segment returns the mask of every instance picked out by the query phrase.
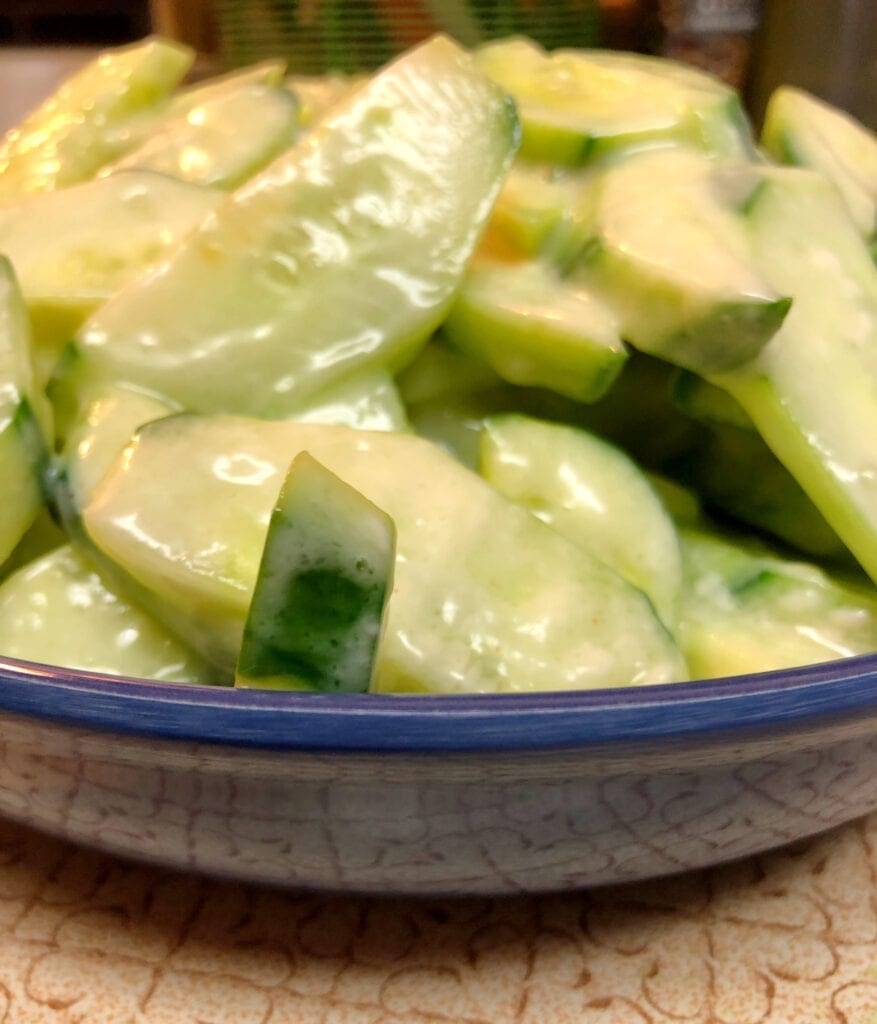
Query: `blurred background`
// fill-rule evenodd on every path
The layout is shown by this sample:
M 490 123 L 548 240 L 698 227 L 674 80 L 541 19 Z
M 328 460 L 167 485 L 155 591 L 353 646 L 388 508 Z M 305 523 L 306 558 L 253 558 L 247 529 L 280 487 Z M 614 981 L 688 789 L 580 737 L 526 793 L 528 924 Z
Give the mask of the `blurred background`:
M 93 48 L 123 43 L 156 30 L 194 44 L 202 55 L 200 71 L 204 73 L 276 55 L 288 57 L 294 71 L 368 70 L 440 28 L 469 44 L 512 33 L 528 34 L 547 46 L 609 46 L 671 56 L 711 70 L 742 90 L 757 120 L 772 87 L 783 82 L 801 85 L 877 127 L 877 0 L 5 0 L 0 6 L 0 123 L 13 123 Z

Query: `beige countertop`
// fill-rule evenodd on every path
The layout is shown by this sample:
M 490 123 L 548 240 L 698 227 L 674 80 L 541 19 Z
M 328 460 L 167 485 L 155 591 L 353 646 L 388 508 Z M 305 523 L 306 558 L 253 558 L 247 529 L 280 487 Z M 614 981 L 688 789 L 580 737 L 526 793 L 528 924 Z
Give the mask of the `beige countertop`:
M 582 894 L 488 900 L 386 900 L 294 894 L 214 881 L 126 863 L 0 821 L 0 1020 L 17 1024 L 680 1024 L 877 1024 L 877 820 L 876 815 L 799 846 L 712 870 L 643 884 Z

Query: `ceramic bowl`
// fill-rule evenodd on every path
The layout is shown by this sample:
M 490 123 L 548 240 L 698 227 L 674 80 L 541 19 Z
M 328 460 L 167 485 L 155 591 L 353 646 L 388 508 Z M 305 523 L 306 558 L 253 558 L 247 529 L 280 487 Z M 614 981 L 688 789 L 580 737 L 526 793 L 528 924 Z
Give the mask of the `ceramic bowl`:
M 566 889 L 646 878 L 736 858 L 805 837 L 877 808 L 877 654 L 801 669 L 714 681 L 587 692 L 461 697 L 329 696 L 192 687 L 124 680 L 6 660 L 0 662 L 0 813 L 50 832 L 115 853 L 242 880 L 326 890 L 405 894 L 507 893 Z

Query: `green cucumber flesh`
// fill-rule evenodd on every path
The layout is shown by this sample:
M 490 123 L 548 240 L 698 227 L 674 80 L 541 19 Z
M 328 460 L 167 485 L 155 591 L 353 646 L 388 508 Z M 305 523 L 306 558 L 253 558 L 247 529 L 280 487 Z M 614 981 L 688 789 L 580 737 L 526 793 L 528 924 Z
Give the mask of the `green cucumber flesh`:
M 444 335 L 462 351 L 489 364 L 501 378 L 518 385 L 542 386 L 579 401 L 594 402 L 609 390 L 627 358 L 627 350 L 619 336 L 617 322 L 609 306 L 579 282 L 561 278 L 548 262 L 536 260 L 503 261 L 482 253 L 470 265 L 443 328 Z
M 771 286 L 755 263 L 744 214 L 746 198 L 762 187 L 758 167 L 742 165 L 723 166 L 694 151 L 670 150 L 635 155 L 606 171 L 586 192 L 578 210 L 553 244 L 552 257 L 607 301 L 618 317 L 622 338 L 643 351 L 699 373 L 721 372 L 751 361 L 777 331 L 788 311 L 790 300 Z
M 0 585 L 0 656 L 114 675 L 187 683 L 210 683 L 212 669 L 146 614 L 120 597 L 106 585 L 88 562 L 71 545 L 64 545 L 18 570 Z
M 754 425 L 745 411 L 728 392 L 687 370 L 679 370 L 674 374 L 671 386 L 671 395 L 674 402 L 685 414 L 705 424 L 718 424 L 733 427 L 751 432 L 755 431 Z
M 115 157 L 126 144 L 124 132 L 118 133 L 128 119 L 155 106 L 177 85 L 195 58 L 192 50 L 177 43 L 153 37 L 136 44 L 100 54 L 67 80 L 40 106 L 18 126 L 8 131 L 0 144 L 0 203 L 13 202 L 28 194 L 67 186 L 91 177 L 102 165 Z
M 367 692 L 371 685 L 393 577 L 396 534 L 392 518 L 303 451 L 293 461 L 272 514 L 244 631 L 234 682 L 237 687 L 312 690 L 323 692 Z
M 645 475 L 621 450 L 586 431 L 515 415 L 487 418 L 481 437 L 481 472 L 485 479 L 507 498 L 522 505 L 547 524 L 609 566 L 647 595 L 667 628 L 674 629 L 681 578 L 679 544 L 674 525 Z
M 877 230 L 877 135 L 851 116 L 802 90 L 785 85 L 774 92 L 767 106 L 761 144 L 777 162 L 804 166 L 819 172 L 836 185 L 861 235 L 870 241 Z
M 515 97 L 520 109 L 523 129 L 522 154 L 529 158 L 574 165 L 589 161 L 609 150 L 675 141 L 698 145 L 715 154 L 725 156 L 749 156 L 753 149 L 738 95 L 716 78 L 666 61 L 605 52 L 560 50 L 547 53 L 530 40 L 516 38 L 487 44 L 475 53 L 482 68 Z
M 194 184 L 230 189 L 242 184 L 292 143 L 299 128 L 298 109 L 292 97 L 280 88 L 256 84 L 247 84 L 234 91 L 230 90 L 195 107 L 183 116 L 169 119 L 140 145 L 103 169 L 102 175 L 128 169 L 152 170 Z
M 413 436 L 350 430 L 344 427 L 262 421 L 231 417 L 186 415 L 156 421 L 141 430 L 100 485 L 81 518 L 92 541 L 152 595 L 169 624 L 195 620 L 202 632 L 188 641 L 220 664 L 234 666 L 276 495 L 292 458 L 304 450 L 393 518 L 398 532 L 395 587 L 374 686 L 378 691 L 479 692 L 580 688 L 670 681 L 686 674 L 681 658 L 643 595 L 598 561 L 513 504 L 431 444 Z
M 510 100 L 476 68 L 470 57 L 444 37 L 438 37 L 399 58 L 346 99 L 303 140 L 222 203 L 158 272 L 122 289 L 83 326 L 78 343 L 91 377 L 126 381 L 165 395 L 196 411 L 236 411 L 281 418 L 335 381 L 367 369 L 396 370 L 411 359 L 443 318 L 517 145 L 517 120 Z

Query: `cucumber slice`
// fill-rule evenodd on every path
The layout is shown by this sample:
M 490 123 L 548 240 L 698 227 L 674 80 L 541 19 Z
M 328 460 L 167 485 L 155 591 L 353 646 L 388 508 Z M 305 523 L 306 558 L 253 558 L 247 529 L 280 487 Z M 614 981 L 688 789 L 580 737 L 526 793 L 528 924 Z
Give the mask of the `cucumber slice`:
M 550 164 L 533 163 L 518 157 L 513 163 L 498 197 L 491 217 L 489 233 L 497 235 L 506 240 L 517 253 L 532 255 L 538 254 L 566 213 L 578 206 L 584 189 L 593 178 L 593 171 L 569 169 Z
M 877 230 L 877 135 L 846 113 L 799 89 L 784 86 L 774 92 L 767 106 L 762 136 L 762 145 L 778 162 L 808 167 L 821 173 L 838 187 L 850 214 L 862 236 L 870 241 Z
M 244 631 L 235 680 L 237 687 L 309 690 L 325 692 L 367 692 L 374 674 L 375 658 L 384 623 L 387 600 L 392 589 L 396 534 L 393 519 L 303 451 L 293 461 L 270 520 L 265 546 Z
M 671 629 L 675 626 L 681 578 L 679 544 L 673 524 L 646 477 L 623 452 L 604 441 L 581 430 L 514 415 L 488 418 L 481 435 L 481 474 L 504 496 L 528 508 L 534 515 L 603 562 L 648 595 L 664 624 Z
M 750 366 L 714 379 L 743 406 L 765 441 L 796 479 L 841 539 L 872 578 L 877 579 L 877 478 L 872 439 L 877 433 L 877 272 L 835 189 L 820 175 L 804 170 L 775 168 L 764 171 L 764 182 L 748 214 L 760 264 L 775 286 L 794 296 L 792 311 L 779 333 Z
M 640 147 L 670 140 L 698 145 L 712 153 L 724 156 L 750 156 L 754 150 L 740 99 L 734 91 L 712 76 L 667 60 L 606 52 L 561 50 L 547 53 L 528 39 L 516 38 L 487 44 L 475 53 L 481 68 L 515 97 L 523 120 L 522 154 L 532 159 L 577 165 L 622 147 Z
M 343 382 L 315 397 L 305 407 L 291 414 L 289 418 L 297 422 L 310 423 L 337 424 L 364 430 L 391 431 L 408 431 L 410 427 L 405 409 L 393 379 L 385 370 L 358 376 Z
M 747 201 L 762 185 L 756 166 L 722 166 L 698 153 L 676 150 L 635 155 L 605 172 L 586 194 L 554 255 L 606 299 L 618 315 L 622 336 L 637 348 L 699 373 L 722 372 L 750 361 L 778 330 L 791 302 L 772 287 L 756 266 L 743 212 Z
M 0 568 L 0 579 L 5 579 L 14 572 L 69 541 L 66 533 L 59 527 L 45 506 L 39 513 L 10 555 Z
M 63 474 L 75 509 L 80 510 L 89 502 L 94 491 L 117 457 L 142 425 L 180 411 L 177 407 L 163 399 L 123 386 L 110 386 L 95 394 L 85 408 L 84 414 L 72 427 L 55 470 Z
M 32 196 L 13 206 L 0 209 L 0 250 L 12 260 L 34 323 L 34 340 L 44 364 L 54 366 L 62 348 L 92 311 L 150 265 L 158 262 L 218 204 L 223 192 L 189 185 L 165 176 L 143 171 L 131 171 L 53 192 Z
M 320 121 L 327 112 L 365 80 L 359 76 L 351 76 L 339 73 L 332 73 L 323 75 L 288 75 L 284 81 L 284 86 L 295 98 L 299 106 L 301 126 L 311 128 Z
M 415 405 L 440 399 L 457 397 L 501 385 L 502 381 L 492 370 L 481 362 L 470 358 L 440 343 L 440 340 L 429 343 L 415 360 L 399 374 L 397 381 L 400 397 L 406 405 Z
M 686 674 L 681 658 L 644 597 L 604 565 L 513 504 L 428 442 L 409 435 L 355 431 L 344 427 L 273 422 L 230 417 L 185 415 L 157 421 L 143 428 L 101 484 L 82 516 L 92 541 L 150 592 L 168 624 L 181 629 L 194 620 L 202 631 L 189 642 L 212 660 L 234 667 L 269 522 L 281 482 L 292 459 L 304 450 L 391 516 L 399 533 L 394 592 L 374 686 L 378 691 L 461 692 L 527 691 L 670 681 Z
M 47 401 L 34 385 L 29 349 L 29 326 L 26 312 L 10 261 L 0 255 L 0 495 L 0 565 L 6 560 L 36 517 L 43 503 L 41 479 L 48 456 L 46 438 L 52 436 L 52 416 Z
M 872 593 L 844 586 L 815 566 L 781 559 L 755 544 L 743 544 L 699 531 L 685 530 L 681 533 L 684 573 L 683 601 L 678 634 L 692 673 L 697 679 L 786 668 L 870 652 L 877 648 L 877 601 Z
M 70 546 L 65 544 L 18 571 L 0 586 L 0 656 L 108 674 L 187 683 L 211 683 L 211 669 L 145 613 L 111 591 L 85 559 Z
M 177 118 L 170 118 L 140 145 L 116 162 L 104 168 L 101 174 L 110 174 L 127 169 L 153 170 L 193 184 L 231 189 L 243 183 L 292 143 L 299 128 L 298 108 L 291 95 L 282 89 L 258 84 L 246 84 L 235 90 L 229 90 L 197 106 Z
M 70 185 L 89 178 L 104 164 L 118 155 L 128 144 L 123 128 L 127 120 L 157 104 L 177 85 L 189 68 L 195 53 L 189 48 L 167 40 L 152 38 L 126 47 L 102 53 L 61 85 L 59 89 L 18 126 L 7 133 L 0 144 L 0 203 L 15 201 L 29 193 L 46 191 Z
M 84 327 L 78 339 L 88 373 L 95 379 L 126 381 L 169 396 L 192 410 L 236 410 L 269 417 L 283 417 L 332 383 L 364 369 L 396 369 L 411 359 L 444 315 L 490 209 L 516 145 L 517 123 L 512 103 L 455 44 L 439 36 L 402 57 L 346 99 L 299 144 L 220 205 L 159 272 L 133 283 L 103 306 Z
M 765 531 L 812 557 L 846 560 L 850 557 L 846 547 L 793 477 L 777 459 L 757 433 L 726 425 L 714 427 L 710 432 L 694 475 L 695 485 L 706 501 L 716 508 L 742 522 Z
M 755 428 L 750 418 L 742 407 L 729 393 L 690 371 L 680 370 L 674 374 L 671 386 L 671 395 L 674 402 L 685 414 L 703 423 L 711 425 L 717 424 L 734 427 L 744 431 L 755 432 Z
M 442 330 L 447 338 L 464 352 L 489 364 L 502 379 L 520 385 L 542 386 L 582 402 L 594 402 L 610 389 L 628 355 L 612 312 L 603 301 L 579 283 L 561 278 L 550 264 L 537 260 L 503 261 L 482 253 L 472 262 Z

